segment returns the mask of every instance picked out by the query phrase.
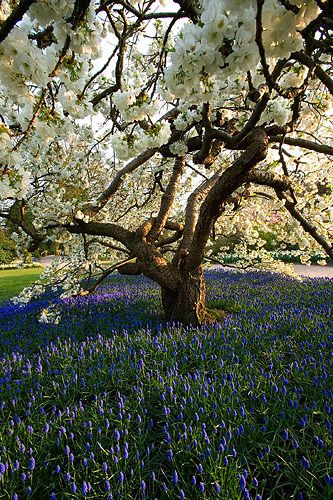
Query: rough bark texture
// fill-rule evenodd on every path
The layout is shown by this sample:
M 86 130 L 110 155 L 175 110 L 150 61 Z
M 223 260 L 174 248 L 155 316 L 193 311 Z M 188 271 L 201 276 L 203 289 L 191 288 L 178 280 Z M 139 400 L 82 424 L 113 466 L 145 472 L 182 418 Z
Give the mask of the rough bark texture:
M 162 288 L 162 303 L 166 321 L 173 322 L 181 322 L 184 324 L 190 324 L 194 326 L 199 326 L 204 322 L 207 316 L 206 309 L 206 289 L 202 266 L 190 272 L 183 270 L 180 271 L 182 278 L 176 291 L 171 290 L 168 288 Z

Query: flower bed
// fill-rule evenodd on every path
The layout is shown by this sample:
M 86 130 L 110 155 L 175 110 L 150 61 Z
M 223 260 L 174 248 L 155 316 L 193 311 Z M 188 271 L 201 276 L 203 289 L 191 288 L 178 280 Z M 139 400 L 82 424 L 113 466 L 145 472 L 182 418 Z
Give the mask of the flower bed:
M 37 322 L 46 300 L 22 306 L 6 305 L 0 309 L 1 352 L 0 377 L 0 498 L 62 498 L 66 497 L 111 498 L 263 499 L 302 498 L 307 499 L 330 498 L 333 494 L 332 449 L 332 414 L 333 282 L 325 279 L 299 281 L 267 273 L 232 273 L 212 270 L 207 277 L 209 306 L 225 308 L 232 312 L 222 324 L 197 329 L 159 322 L 159 291 L 148 279 L 114 277 L 94 296 L 54 303 L 61 317 L 58 324 Z

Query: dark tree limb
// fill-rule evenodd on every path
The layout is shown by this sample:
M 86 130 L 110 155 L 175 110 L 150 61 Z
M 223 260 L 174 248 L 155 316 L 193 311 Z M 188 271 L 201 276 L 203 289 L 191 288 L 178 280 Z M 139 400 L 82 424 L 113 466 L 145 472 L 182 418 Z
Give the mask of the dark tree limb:
M 303 52 L 295 52 L 291 54 L 291 58 L 296 60 L 310 69 L 326 87 L 333 96 L 333 80 L 323 68 L 319 65 L 308 55 Z
M 59 226 L 74 234 L 85 234 L 95 236 L 107 236 L 123 244 L 129 250 L 131 255 L 137 259 L 137 264 L 142 266 L 142 272 L 148 277 L 152 279 L 162 286 L 176 291 L 180 278 L 178 271 L 166 260 L 158 249 L 142 240 L 136 232 L 130 231 L 118 225 L 110 223 L 88 222 L 87 223 L 80 219 L 74 219 L 74 222 L 70 224 L 64 224 Z
M 271 187 L 280 191 L 285 191 L 291 188 L 291 183 L 289 177 L 285 176 L 281 176 L 277 174 L 268 172 L 262 172 L 255 170 L 251 170 L 246 177 L 246 182 L 252 182 L 256 184 L 263 185 Z
M 151 158 L 152 158 L 157 151 L 157 148 L 153 148 L 145 151 L 139 155 L 119 171 L 108 187 L 104 192 L 100 194 L 95 205 L 88 205 L 84 208 L 84 212 L 93 215 L 97 214 L 107 203 L 117 191 L 122 183 L 125 177 L 143 164 Z
M 0 43 L 3 42 L 17 23 L 22 20 L 23 17 L 29 9 L 30 7 L 37 0 L 21 0 L 17 6 L 11 13 L 5 21 L 1 24 L 0 29 Z
M 285 9 L 294 13 L 294 14 L 298 14 L 299 10 L 300 10 L 298 6 L 296 5 L 291 4 L 288 0 L 278 0 L 279 3 L 284 6 Z
M 248 139 L 249 143 L 247 148 L 233 164 L 233 165 L 223 172 L 217 181 L 211 189 L 201 207 L 199 217 L 196 226 L 188 257 L 186 264 L 186 268 L 190 270 L 198 268 L 203 260 L 205 248 L 207 243 L 212 226 L 220 215 L 220 207 L 234 191 L 244 183 L 247 175 L 253 167 L 265 158 L 267 154 L 268 144 L 268 138 L 262 127 L 254 130 Z
M 204 132 L 201 149 L 193 157 L 193 163 L 198 164 L 205 163 L 206 159 L 210 156 L 212 145 L 212 139 L 213 141 L 212 132 L 212 124 L 210 120 L 210 107 L 209 103 L 203 104 L 202 113 L 203 118 L 202 123 L 204 127 Z
M 199 215 L 200 207 L 210 190 L 218 180 L 220 173 L 218 172 L 213 175 L 213 176 L 202 183 L 197 187 L 189 197 L 187 201 L 185 212 L 185 220 L 183 236 L 180 246 L 175 259 L 179 258 L 179 253 L 188 253 L 192 242 L 195 229 L 198 219 Z
M 128 258 L 117 263 L 102 272 L 101 276 L 97 279 L 90 288 L 86 290 L 80 295 L 84 295 L 93 293 L 104 280 L 117 269 L 119 271 L 120 268 L 129 264 L 135 259 L 132 258 Z
M 193 22 L 197 22 L 199 18 L 200 12 L 200 6 L 198 1 L 196 0 L 174 0 L 174 2 L 178 4 L 185 13 Z
M 277 142 L 287 144 L 293 146 L 297 146 L 301 148 L 332 156 L 333 154 L 333 147 L 323 144 L 318 143 L 304 139 L 278 135 L 276 136 L 272 136 L 269 138 L 269 142 Z
M 168 184 L 164 193 L 162 197 L 159 212 L 155 220 L 152 228 L 147 237 L 147 241 L 151 243 L 155 241 L 160 235 L 165 225 L 168 218 L 174 202 L 181 177 L 185 170 L 185 161 L 183 157 L 180 157 L 175 160 L 174 165 L 173 171 Z
M 262 40 L 262 34 L 263 30 L 262 21 L 262 10 L 265 0 L 257 0 L 256 26 L 256 32 L 255 39 L 259 52 L 261 64 L 266 81 L 270 91 L 275 87 L 275 81 L 273 80 L 269 70 L 269 66 L 267 62 L 264 48 Z
M 325 237 L 320 234 L 314 224 L 308 221 L 303 215 L 296 207 L 294 203 L 289 200 L 285 193 L 277 189 L 276 193 L 279 199 L 284 201 L 284 205 L 294 219 L 298 221 L 305 232 L 312 236 L 317 243 L 323 248 L 332 261 L 333 259 L 333 247 L 331 243 L 327 241 Z
M 94 236 L 104 236 L 112 238 L 121 243 L 126 247 L 130 249 L 135 242 L 135 233 L 115 224 L 111 223 L 88 222 L 84 222 L 83 220 L 74 218 L 73 223 L 67 224 L 60 226 L 67 230 L 69 233 L 76 234 L 86 234 Z

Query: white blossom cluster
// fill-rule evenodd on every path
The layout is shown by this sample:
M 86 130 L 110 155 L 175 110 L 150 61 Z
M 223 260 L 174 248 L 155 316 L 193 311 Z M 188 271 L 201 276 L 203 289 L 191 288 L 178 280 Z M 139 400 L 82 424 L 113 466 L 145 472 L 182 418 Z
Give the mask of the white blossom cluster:
M 118 91 L 113 94 L 112 100 L 121 113 L 122 117 L 125 121 L 137 121 L 142 120 L 148 117 L 152 117 L 157 114 L 162 104 L 157 99 L 150 101 L 149 97 L 145 95 L 137 97 L 134 91 Z
M 126 132 L 122 132 L 118 131 L 113 134 L 111 141 L 112 146 L 119 160 L 126 160 L 135 156 L 150 148 L 160 147 L 168 142 L 171 133 L 170 124 L 166 121 L 162 121 L 149 128 L 148 130 L 144 130 L 138 127 L 130 134 Z
M 168 89 L 178 98 L 187 98 L 191 103 L 206 102 L 213 100 L 222 82 L 230 75 L 244 74 L 248 70 L 253 70 L 259 65 L 259 52 L 255 41 L 256 17 L 256 2 L 252 0 L 241 1 L 225 0 L 203 0 L 200 24 L 185 24 L 175 42 L 174 50 L 170 56 L 170 64 L 165 73 L 165 79 Z M 263 12 L 263 43 L 267 57 L 273 60 L 277 57 L 288 57 L 292 51 L 300 50 L 302 46 L 302 39 L 299 30 L 316 16 L 319 8 L 314 0 L 292 2 L 300 7 L 299 13 L 295 14 L 287 10 L 276 0 L 269 0 L 264 3 Z

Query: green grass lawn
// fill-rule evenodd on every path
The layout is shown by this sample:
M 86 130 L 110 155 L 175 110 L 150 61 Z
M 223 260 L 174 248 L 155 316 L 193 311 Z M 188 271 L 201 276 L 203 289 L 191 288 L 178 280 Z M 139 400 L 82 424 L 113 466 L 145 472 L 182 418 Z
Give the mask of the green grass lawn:
M 0 270 L 0 301 L 10 298 L 18 294 L 21 290 L 30 285 L 36 281 L 43 270 L 41 266 L 40 268 L 21 269 L 7 270 Z

